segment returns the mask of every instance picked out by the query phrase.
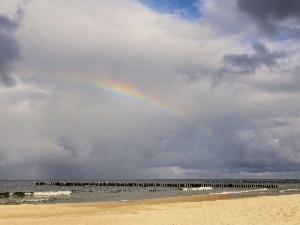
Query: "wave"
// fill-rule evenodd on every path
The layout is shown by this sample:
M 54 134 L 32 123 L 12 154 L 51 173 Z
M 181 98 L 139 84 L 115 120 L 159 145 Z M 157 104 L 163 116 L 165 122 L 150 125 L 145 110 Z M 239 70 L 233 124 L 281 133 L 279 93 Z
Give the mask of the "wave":
M 182 188 L 183 191 L 200 191 L 207 190 L 211 190 L 214 188 L 210 187 L 199 187 L 195 188 Z
M 9 192 L 3 192 L 1 193 L 0 194 L 0 198 L 7 198 L 11 195 L 10 194 Z
M 24 199 L 16 201 L 15 202 L 15 203 L 19 203 L 34 202 L 45 202 L 50 200 L 50 198 L 44 198 L 40 199 Z
M 289 192 L 295 192 L 300 191 L 300 189 L 287 189 L 285 190 L 281 190 L 280 193 Z
M 0 193 L 0 198 L 25 198 L 29 196 L 39 197 L 48 196 L 56 196 L 69 195 L 73 192 L 71 191 L 52 191 L 48 192 L 6 192 Z
M 17 197 L 21 198 L 25 197 L 29 195 L 31 195 L 35 192 L 2 192 L 4 193 L 0 193 L 0 198 L 4 198 Z
M 34 191 L 33 196 L 37 197 L 42 196 L 58 196 L 65 195 L 69 195 L 73 192 L 71 191 L 51 191 L 49 192 L 35 192 Z
M 244 193 L 255 192 L 259 192 L 266 191 L 269 189 L 265 188 L 263 189 L 254 189 L 248 190 L 232 191 L 227 191 L 216 193 L 210 193 L 213 194 L 237 194 Z

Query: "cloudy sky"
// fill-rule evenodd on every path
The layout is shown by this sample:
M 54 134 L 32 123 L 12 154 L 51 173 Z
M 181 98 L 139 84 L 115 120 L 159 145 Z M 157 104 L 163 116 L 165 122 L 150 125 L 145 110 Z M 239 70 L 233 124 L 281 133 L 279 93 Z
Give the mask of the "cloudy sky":
M 124 179 L 147 178 L 300 178 L 300 0 L 125 0 L 0 0 L 0 179 Z

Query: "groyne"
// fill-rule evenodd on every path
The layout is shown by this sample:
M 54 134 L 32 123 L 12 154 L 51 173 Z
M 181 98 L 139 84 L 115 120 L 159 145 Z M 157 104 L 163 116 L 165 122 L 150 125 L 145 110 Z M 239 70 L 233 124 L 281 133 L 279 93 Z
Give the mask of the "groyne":
M 61 182 L 58 181 L 54 182 L 49 182 L 51 183 L 43 182 L 37 182 L 36 185 L 44 185 L 67 186 L 105 186 L 118 187 L 116 186 L 125 187 L 125 186 L 132 187 L 162 187 L 185 188 L 196 188 L 206 187 L 229 188 L 278 188 L 278 184 L 254 183 L 242 183 L 244 182 L 236 183 L 216 183 L 212 182 L 194 183 L 171 183 L 149 182 L 114 182 L 110 181 L 92 182 Z

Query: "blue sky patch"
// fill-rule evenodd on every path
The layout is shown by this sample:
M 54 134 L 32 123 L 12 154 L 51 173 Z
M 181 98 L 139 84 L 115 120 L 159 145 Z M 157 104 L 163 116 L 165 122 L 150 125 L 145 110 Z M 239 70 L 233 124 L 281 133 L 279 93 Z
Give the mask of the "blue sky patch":
M 149 7 L 154 10 L 161 13 L 167 13 L 179 15 L 181 17 L 187 19 L 196 19 L 202 16 L 200 9 L 199 11 L 199 6 L 202 2 L 199 0 L 140 0 L 141 3 L 148 6 Z
M 280 34 L 277 38 L 277 40 L 283 42 L 290 39 L 289 38 L 287 35 Z

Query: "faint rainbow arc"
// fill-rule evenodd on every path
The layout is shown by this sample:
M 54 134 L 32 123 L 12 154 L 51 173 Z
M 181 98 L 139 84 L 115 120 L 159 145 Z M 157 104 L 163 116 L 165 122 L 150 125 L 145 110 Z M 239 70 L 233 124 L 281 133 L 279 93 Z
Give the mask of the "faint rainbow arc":
M 177 117 L 183 120 L 187 117 L 188 117 L 188 113 L 181 109 L 177 108 L 163 100 L 148 94 L 132 86 L 115 81 L 109 80 L 97 80 L 92 83 L 96 86 L 96 87 L 112 93 L 116 95 L 125 97 L 139 102 L 145 104 L 149 105 L 152 107 L 157 108 L 170 114 L 172 114 Z
M 181 121 L 183 121 L 191 126 L 195 127 L 205 133 L 205 135 L 210 136 L 213 134 L 212 130 L 206 127 L 202 127 L 198 126 L 190 119 L 191 117 L 189 113 L 181 108 L 175 107 L 171 104 L 167 102 L 152 95 L 147 94 L 139 89 L 133 86 L 111 79 L 98 79 L 92 80 L 78 79 L 77 77 L 77 82 L 81 83 L 85 83 L 86 85 L 95 87 L 113 94 L 131 99 L 136 101 L 158 109 L 164 112 L 172 115 Z
M 62 75 L 64 76 L 44 76 L 48 79 L 56 82 L 61 81 L 72 84 L 72 83 L 81 86 L 91 87 L 97 89 L 119 96 L 127 98 L 151 107 L 155 108 L 172 116 L 204 132 L 206 136 L 211 136 L 213 133 L 210 128 L 204 126 L 200 126 L 195 123 L 191 118 L 190 114 L 185 110 L 179 107 L 176 107 L 170 103 L 159 98 L 152 94 L 146 93 L 146 91 L 136 88 L 136 87 L 109 77 L 95 78 L 89 78 L 73 75 L 67 74 Z

